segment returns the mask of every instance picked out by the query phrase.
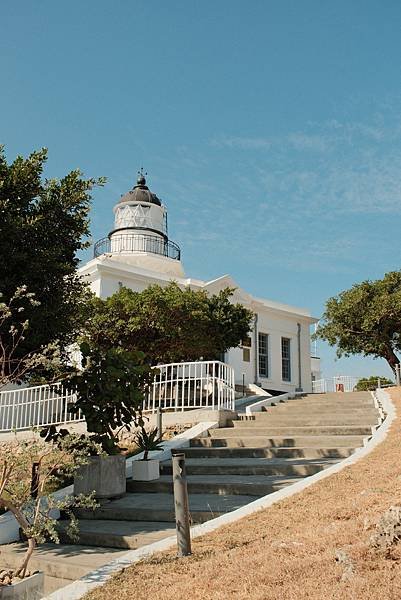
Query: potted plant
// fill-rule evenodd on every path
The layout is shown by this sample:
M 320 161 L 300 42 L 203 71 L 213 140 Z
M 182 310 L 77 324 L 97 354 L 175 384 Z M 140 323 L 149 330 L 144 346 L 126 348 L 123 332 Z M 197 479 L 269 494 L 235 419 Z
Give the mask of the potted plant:
M 62 498 L 56 498 L 49 492 L 58 485 L 61 477 L 68 477 L 87 460 L 87 450 L 77 450 L 75 436 L 66 436 L 63 440 L 45 446 L 38 441 L 18 441 L 5 445 L 0 456 L 0 508 L 10 511 L 19 525 L 22 539 L 27 543 L 27 551 L 18 564 L 3 564 L 0 576 L 0 597 L 10 599 L 28 598 L 34 600 L 42 599 L 44 578 L 43 573 L 30 571 L 28 566 L 37 545 L 49 540 L 58 543 L 59 538 L 56 526 L 58 511 L 63 511 L 69 519 L 68 534 L 73 539 L 77 537 L 77 522 L 72 511 L 77 508 L 95 508 L 96 504 L 92 496 L 77 496 L 69 495 Z
M 120 434 L 123 429 L 130 431 L 131 427 L 137 427 L 142 419 L 141 413 L 146 387 L 150 385 L 153 378 L 152 370 L 144 361 L 144 352 L 130 352 L 120 348 L 101 349 L 86 342 L 80 345 L 82 357 L 82 369 L 69 377 L 66 386 L 76 394 L 76 402 L 70 406 L 71 413 L 81 412 L 85 419 L 89 438 L 101 447 L 102 453 L 89 459 L 88 463 L 77 471 L 74 481 L 74 490 L 76 494 L 87 494 L 93 491 L 98 499 L 122 496 L 126 490 L 126 472 L 125 457 L 118 443 Z
M 141 422 L 139 431 L 135 435 L 134 440 L 137 445 L 144 453 L 143 458 L 135 461 L 133 461 L 132 472 L 132 479 L 139 481 L 148 481 L 158 479 L 160 475 L 159 464 L 159 459 L 149 459 L 149 452 L 152 451 L 163 450 L 157 428 L 151 429 L 148 433 L 145 428 L 143 422 Z

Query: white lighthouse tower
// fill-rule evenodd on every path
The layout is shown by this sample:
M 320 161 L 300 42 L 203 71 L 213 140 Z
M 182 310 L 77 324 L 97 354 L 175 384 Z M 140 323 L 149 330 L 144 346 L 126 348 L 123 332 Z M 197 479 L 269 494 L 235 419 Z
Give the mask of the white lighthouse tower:
M 133 189 L 123 195 L 114 208 L 115 221 L 113 230 L 109 233 L 108 237 L 98 241 L 95 245 L 94 252 L 95 257 L 106 254 L 110 257 L 116 257 L 120 261 L 154 271 L 180 277 L 184 276 L 179 246 L 168 239 L 167 212 L 166 208 L 156 194 L 152 193 L 146 184 L 145 175 L 142 168 L 138 175 L 137 182 Z

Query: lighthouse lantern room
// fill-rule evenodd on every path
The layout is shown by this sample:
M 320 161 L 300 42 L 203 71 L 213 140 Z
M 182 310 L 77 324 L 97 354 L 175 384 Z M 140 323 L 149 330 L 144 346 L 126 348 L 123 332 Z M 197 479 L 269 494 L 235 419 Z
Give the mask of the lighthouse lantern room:
M 168 239 L 167 212 L 166 208 L 156 194 L 152 193 L 146 184 L 145 175 L 142 168 L 138 175 L 137 182 L 133 189 L 124 194 L 114 208 L 115 221 L 113 230 L 109 233 L 108 237 L 98 241 L 95 245 L 94 254 L 95 258 L 103 254 L 121 259 L 125 262 L 171 275 L 180 276 L 184 275 L 181 259 L 181 254 L 179 246 Z

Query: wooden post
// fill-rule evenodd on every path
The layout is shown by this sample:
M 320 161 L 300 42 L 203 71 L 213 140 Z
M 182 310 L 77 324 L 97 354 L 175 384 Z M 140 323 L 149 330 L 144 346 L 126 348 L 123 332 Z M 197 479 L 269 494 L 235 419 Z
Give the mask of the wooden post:
M 177 453 L 172 455 L 173 477 L 174 500 L 177 538 L 177 557 L 187 556 L 191 554 L 190 523 L 188 498 L 186 474 L 185 463 L 185 453 Z

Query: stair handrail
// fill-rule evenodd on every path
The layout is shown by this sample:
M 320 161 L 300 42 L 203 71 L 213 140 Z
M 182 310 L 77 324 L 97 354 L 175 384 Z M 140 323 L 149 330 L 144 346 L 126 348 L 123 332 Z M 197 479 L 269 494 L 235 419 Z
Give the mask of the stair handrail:
M 142 407 L 143 412 L 155 413 L 158 407 L 183 411 L 188 409 L 203 408 L 235 410 L 234 402 L 235 398 L 234 371 L 232 367 L 220 361 L 191 361 L 193 362 L 163 364 L 156 367 L 154 381 L 147 394 Z M 37 427 L 79 422 L 84 420 L 83 415 L 69 412 L 68 406 L 76 400 L 76 396 L 65 389 L 60 382 L 0 391 L 0 432 L 16 431 Z

